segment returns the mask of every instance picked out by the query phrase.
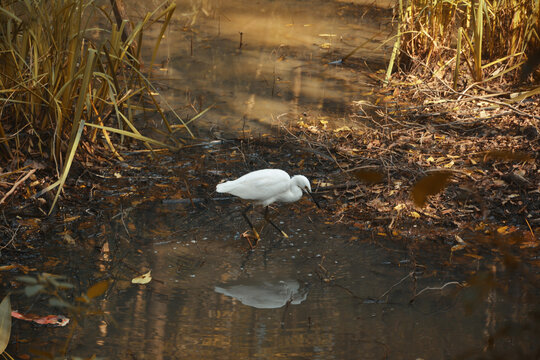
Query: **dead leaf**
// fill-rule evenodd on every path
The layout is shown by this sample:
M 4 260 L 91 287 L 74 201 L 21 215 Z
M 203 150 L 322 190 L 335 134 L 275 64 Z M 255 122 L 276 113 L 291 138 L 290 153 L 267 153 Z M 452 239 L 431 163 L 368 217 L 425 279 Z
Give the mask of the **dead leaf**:
M 411 193 L 414 202 L 417 206 L 422 207 L 424 206 L 428 196 L 436 194 L 443 190 L 447 185 L 452 174 L 453 173 L 449 171 L 440 170 L 438 171 L 434 171 L 429 174 L 418 181 L 413 187 Z
M 406 205 L 402 203 L 399 204 L 394 207 L 394 210 L 398 211 L 398 212 L 404 209 L 405 207 L 406 209 Z
M 97 283 L 90 287 L 87 291 L 87 297 L 91 299 L 97 297 L 101 295 L 108 289 L 110 282 L 109 280 L 104 280 Z
M 0 266 L 0 271 L 4 271 L 11 270 L 18 267 L 18 265 L 16 264 L 12 264 L 8 265 Z
M 145 284 L 149 283 L 152 279 L 151 274 L 151 270 L 146 273 L 142 275 L 132 279 L 132 283 L 137 284 Z
M 524 152 L 516 152 L 508 150 L 494 150 L 487 152 L 484 156 L 484 162 L 490 159 L 496 160 L 517 161 L 528 161 L 534 159 L 530 155 Z
M 336 133 L 344 131 L 350 131 L 348 132 L 352 131 L 351 128 L 345 125 L 346 126 L 343 126 L 333 130 L 335 134 Z
M 507 234 L 509 233 L 508 230 L 509 227 L 507 226 L 502 226 L 497 229 L 497 232 L 500 234 Z
M 65 242 L 70 245 L 75 245 L 76 242 L 75 241 L 71 235 L 67 233 L 63 236 Z
M 385 174 L 381 171 L 377 169 L 370 168 L 366 168 L 364 169 L 358 169 L 356 170 L 352 173 L 355 178 L 361 181 L 366 184 L 373 184 L 378 183 L 383 181 L 384 177 Z
M 466 245 L 464 244 L 456 244 L 458 245 L 454 245 L 451 249 L 451 252 L 454 252 L 462 249 L 465 248 Z
M 483 259 L 483 256 L 471 253 L 467 253 L 464 255 L 475 259 Z
M 70 319 L 62 315 L 49 315 L 42 317 L 38 315 L 32 314 L 23 314 L 17 311 L 11 311 L 11 316 L 18 319 L 28 321 L 34 322 L 38 324 L 44 325 L 63 326 L 67 325 L 69 323 Z

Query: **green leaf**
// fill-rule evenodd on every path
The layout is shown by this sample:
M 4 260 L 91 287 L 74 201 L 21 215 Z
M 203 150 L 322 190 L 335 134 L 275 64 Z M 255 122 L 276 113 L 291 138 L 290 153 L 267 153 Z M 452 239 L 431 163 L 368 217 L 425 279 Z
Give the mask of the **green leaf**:
M 45 288 L 45 286 L 41 284 L 35 284 L 37 285 L 32 285 L 26 286 L 24 290 L 27 297 L 30 297 L 35 295 Z
M 39 281 L 35 278 L 30 276 L 17 276 L 15 279 L 18 281 L 28 284 L 37 284 L 38 282 Z
M 74 285 L 70 283 L 62 282 L 58 282 L 57 284 L 57 288 L 62 289 L 70 289 L 74 288 Z
M 59 308 L 67 307 L 71 307 L 71 304 L 70 304 L 63 300 L 58 298 L 50 298 L 49 301 L 49 305 L 56 307 L 61 307 Z
M 9 296 L 10 295 L 6 295 L 0 304 L 0 354 L 3 353 L 7 346 L 9 341 L 11 329 L 11 308 Z

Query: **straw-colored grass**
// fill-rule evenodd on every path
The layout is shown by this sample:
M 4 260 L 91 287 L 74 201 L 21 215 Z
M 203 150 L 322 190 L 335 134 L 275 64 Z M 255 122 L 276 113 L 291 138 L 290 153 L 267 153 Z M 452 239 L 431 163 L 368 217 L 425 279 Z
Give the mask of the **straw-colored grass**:
M 476 83 L 502 79 L 508 76 L 518 80 L 521 66 L 529 55 L 540 49 L 540 7 L 538 1 L 530 0 L 399 0 L 400 18 L 398 37 L 400 52 L 398 59 L 400 66 L 409 71 L 418 69 L 418 65 L 431 69 L 432 73 L 442 77 L 446 74 L 453 79 L 454 88 L 459 86 L 457 79 L 464 76 Z
M 13 169 L 19 168 L 28 156 L 49 160 L 56 168 L 59 180 L 48 189 L 58 188 L 54 204 L 66 178 L 80 142 L 103 140 L 113 153 L 120 158 L 110 133 L 120 134 L 117 139 L 127 136 L 143 141 L 149 149 L 152 145 L 171 146 L 141 135 L 134 125 L 134 114 L 141 111 L 151 111 L 160 113 L 166 126 L 170 131 L 170 126 L 154 98 L 156 93 L 148 79 L 142 74 L 139 59 L 143 30 L 159 20 L 162 33 L 168 24 L 176 5 L 165 2 L 133 27 L 131 34 L 122 41 L 122 35 L 126 21 L 119 27 L 108 15 L 110 11 L 99 7 L 90 0 L 12 0 L 2 2 L 0 9 L 0 157 Z M 103 28 L 96 28 L 97 20 L 108 25 Z M 159 45 L 159 37 L 154 48 L 153 59 Z M 144 68 L 152 69 L 151 63 Z

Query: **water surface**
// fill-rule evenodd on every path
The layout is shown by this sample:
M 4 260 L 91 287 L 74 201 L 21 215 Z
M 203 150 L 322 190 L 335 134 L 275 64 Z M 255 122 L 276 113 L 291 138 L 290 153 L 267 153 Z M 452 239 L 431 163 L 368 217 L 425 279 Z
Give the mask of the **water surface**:
M 165 35 L 156 61 L 158 69 L 152 73 L 164 98 L 183 118 L 190 119 L 197 112 L 213 105 L 213 110 L 197 124 L 211 127 L 218 134 L 232 135 L 251 130 L 255 133 L 268 132 L 275 128 L 304 119 L 334 121 L 349 117 L 351 101 L 365 99 L 374 82 L 368 78 L 370 74 L 384 67 L 391 45 L 382 42 L 391 35 L 389 1 L 378 2 L 368 1 L 343 2 L 337 1 L 235 1 L 178 1 L 175 15 Z M 146 34 L 148 47 L 152 48 L 158 27 Z M 346 57 L 356 47 L 360 48 L 342 64 L 328 64 Z M 136 8 L 131 10 L 134 18 L 144 10 Z

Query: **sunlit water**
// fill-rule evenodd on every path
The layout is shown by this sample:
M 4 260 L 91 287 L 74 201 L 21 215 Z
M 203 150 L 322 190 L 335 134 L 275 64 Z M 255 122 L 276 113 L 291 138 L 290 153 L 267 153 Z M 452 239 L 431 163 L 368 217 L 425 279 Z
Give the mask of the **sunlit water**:
M 373 83 L 367 75 L 384 68 L 392 44 L 382 43 L 393 33 L 390 24 L 391 11 L 375 13 L 369 9 L 388 9 L 390 1 L 331 2 L 327 1 L 178 1 L 176 14 L 164 36 L 152 75 L 163 98 L 185 119 L 193 117 L 195 113 L 212 105 L 212 110 L 194 124 L 212 128 L 213 134 L 235 135 L 241 131 L 268 132 L 273 128 L 304 119 L 334 121 L 350 116 L 351 101 L 365 99 Z M 151 49 L 159 28 L 146 33 L 147 44 Z M 328 64 L 345 57 L 357 47 L 361 47 L 342 64 Z M 134 15 L 143 13 L 139 8 Z M 145 65 L 151 60 L 149 53 Z

